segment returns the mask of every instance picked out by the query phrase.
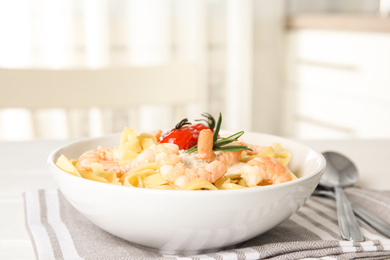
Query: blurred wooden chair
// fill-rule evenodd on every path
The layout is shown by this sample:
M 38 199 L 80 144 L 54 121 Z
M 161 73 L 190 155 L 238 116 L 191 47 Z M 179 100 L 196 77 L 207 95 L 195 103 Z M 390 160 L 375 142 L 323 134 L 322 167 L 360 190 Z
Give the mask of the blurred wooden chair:
M 187 117 L 188 105 L 192 105 L 193 113 L 205 112 L 201 99 L 204 94 L 199 84 L 198 70 L 194 64 L 169 64 L 158 66 L 100 69 L 49 70 L 43 69 L 0 69 L 0 110 L 24 108 L 29 110 L 31 127 L 29 137 L 34 138 L 72 138 L 92 136 L 121 131 L 125 126 L 150 130 L 141 128 L 152 128 L 154 123 L 156 128 L 168 128 L 173 126 L 184 117 Z M 0 129 L 0 140 L 5 138 L 4 129 L 15 122 L 7 122 L 2 118 Z M 51 119 L 42 115 L 45 111 L 53 109 L 59 113 Z M 66 123 L 58 123 L 58 117 L 62 117 Z M 114 123 L 115 119 L 120 119 L 118 123 Z

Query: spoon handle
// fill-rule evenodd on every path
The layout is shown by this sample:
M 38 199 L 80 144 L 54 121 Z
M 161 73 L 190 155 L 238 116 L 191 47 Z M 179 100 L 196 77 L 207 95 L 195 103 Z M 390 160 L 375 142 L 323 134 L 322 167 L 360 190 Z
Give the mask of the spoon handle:
M 339 225 L 342 237 L 347 240 L 358 241 L 364 241 L 363 236 L 361 232 L 360 227 L 354 214 L 349 200 L 344 191 L 341 187 L 335 187 L 336 199 L 337 210 L 338 218 Z
M 373 215 L 357 204 L 352 202 L 351 201 L 351 205 L 356 215 L 357 215 L 368 224 L 372 226 L 374 228 L 380 233 L 390 238 L 390 224 Z
M 358 204 L 351 201 L 350 202 L 353 210 L 355 214 L 368 224 L 375 229 L 380 233 L 390 238 L 390 224 L 377 217 Z M 314 190 L 313 195 L 325 196 L 328 197 L 335 199 L 335 195 L 333 191 L 327 190 Z

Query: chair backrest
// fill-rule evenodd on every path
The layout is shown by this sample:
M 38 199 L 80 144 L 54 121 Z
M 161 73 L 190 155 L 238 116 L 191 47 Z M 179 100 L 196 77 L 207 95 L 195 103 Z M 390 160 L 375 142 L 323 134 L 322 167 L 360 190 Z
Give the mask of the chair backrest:
M 73 117 L 80 117 L 81 109 L 89 109 L 88 115 L 90 115 L 90 109 L 99 109 L 101 115 L 108 115 L 103 111 L 112 110 L 111 117 L 115 116 L 119 110 L 125 111 L 125 117 L 129 117 L 130 121 L 122 123 L 127 124 L 131 121 L 134 127 L 140 127 L 139 121 L 142 120 L 142 113 L 134 112 L 135 109 L 157 106 L 156 113 L 150 112 L 143 113 L 151 118 L 145 120 L 165 122 L 158 113 L 164 110 L 160 106 L 168 106 L 173 107 L 165 114 L 174 114 L 168 120 L 173 122 L 179 118 L 184 106 L 200 102 L 202 91 L 199 87 L 199 77 L 197 67 L 193 64 L 178 64 L 155 66 L 97 69 L 48 70 L 44 69 L 0 69 L 0 87 L 1 91 L 0 100 L 0 109 L 19 108 L 25 108 L 31 110 L 33 114 L 44 109 L 65 109 L 67 116 L 67 137 L 90 136 L 94 134 L 84 132 L 79 134 L 71 128 L 81 123 L 72 123 L 68 116 L 73 113 Z M 100 126 L 93 126 L 101 129 L 95 131 L 95 135 L 116 131 L 113 122 L 107 122 L 107 117 L 100 120 Z M 33 137 L 50 137 L 45 135 L 35 126 L 33 131 Z M 31 121 L 36 125 L 37 118 L 34 114 Z M 42 120 L 50 124 L 50 120 Z M 82 116 L 80 121 L 85 121 Z M 41 129 L 46 127 L 40 125 Z M 174 108 L 177 112 L 172 112 Z M 4 123 L 0 128 L 4 128 Z M 129 125 L 123 125 L 122 128 Z

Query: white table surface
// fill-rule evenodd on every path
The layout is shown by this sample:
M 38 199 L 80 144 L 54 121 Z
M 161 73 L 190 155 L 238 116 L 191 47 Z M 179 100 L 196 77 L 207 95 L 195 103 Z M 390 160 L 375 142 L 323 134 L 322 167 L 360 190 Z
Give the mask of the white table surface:
M 51 151 L 68 141 L 48 140 L 37 140 L 39 141 L 17 142 L 0 142 L 0 175 L 1 179 L 0 184 L 0 259 L 35 259 L 33 247 L 25 226 L 23 192 L 29 190 L 51 188 L 57 187 L 50 175 L 50 173 L 46 164 L 46 160 Z M 358 186 L 369 189 L 384 190 L 390 190 L 390 171 L 389 167 L 390 155 L 390 140 L 301 140 L 300 142 L 308 145 L 314 149 L 320 152 L 331 150 L 338 151 L 343 153 L 355 161 L 360 173 L 360 178 Z

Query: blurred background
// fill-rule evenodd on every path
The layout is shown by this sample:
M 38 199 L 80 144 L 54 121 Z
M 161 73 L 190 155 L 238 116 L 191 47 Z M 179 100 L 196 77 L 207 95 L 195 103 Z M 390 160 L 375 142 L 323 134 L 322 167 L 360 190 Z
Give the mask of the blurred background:
M 97 70 L 157 66 L 168 66 L 173 63 L 193 64 L 197 71 L 196 86 L 200 99 L 187 107 L 173 108 L 166 104 L 137 104 L 125 109 L 78 108 L 30 109 L 17 106 L 8 108 L 0 104 L 0 140 L 28 140 L 36 138 L 77 138 L 121 131 L 125 126 L 134 127 L 147 131 L 155 129 L 171 129 L 183 115 L 192 120 L 207 111 L 216 117 L 220 111 L 223 116 L 223 129 L 255 131 L 295 138 L 390 138 L 390 2 L 381 0 L 165 0 L 0 0 L 0 87 L 3 97 L 13 90 L 12 82 L 1 83 L 1 70 L 35 69 L 50 70 Z M 33 99 L 40 95 L 50 100 L 49 94 L 40 92 L 27 98 Z M 153 93 L 164 93 L 163 82 Z M 112 78 L 111 85 L 119 84 L 120 78 Z M 26 88 L 34 88 L 33 82 L 25 82 Z M 142 87 L 129 84 L 129 89 Z M 38 125 L 31 129 L 31 123 Z M 72 131 L 67 124 L 73 125 Z

